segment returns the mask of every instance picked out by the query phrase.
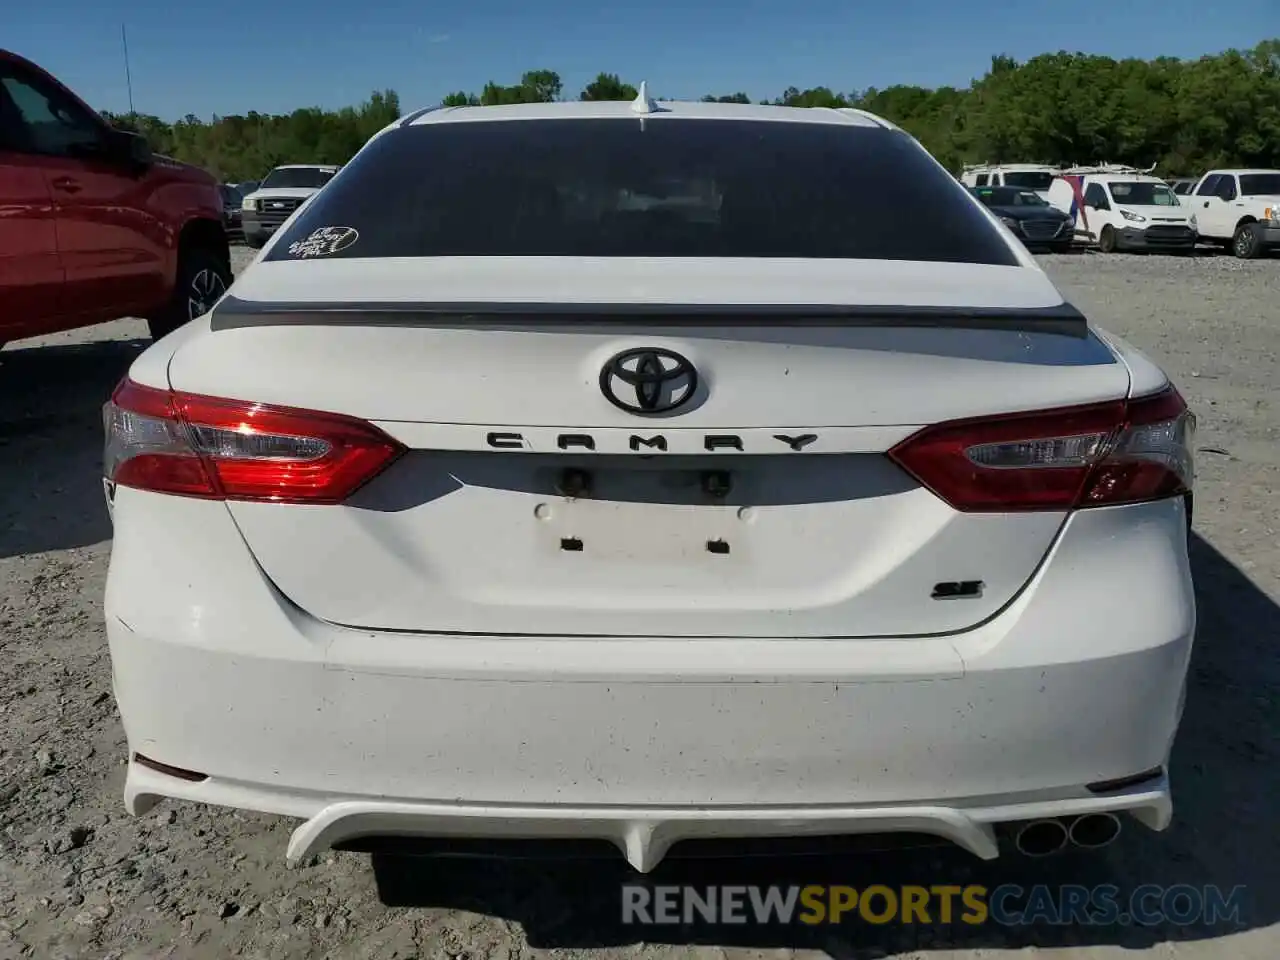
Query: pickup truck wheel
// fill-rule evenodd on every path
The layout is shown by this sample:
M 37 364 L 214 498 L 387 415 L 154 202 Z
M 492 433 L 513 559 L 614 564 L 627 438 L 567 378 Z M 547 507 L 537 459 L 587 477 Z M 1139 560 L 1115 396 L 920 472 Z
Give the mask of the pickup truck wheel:
M 206 249 L 196 248 L 182 252 L 180 256 L 177 280 L 170 304 L 163 314 L 147 321 L 152 338 L 157 340 L 186 323 L 206 313 L 230 286 L 233 279 L 229 264 L 214 252 Z
M 1102 229 L 1100 233 L 1098 244 L 1100 252 L 1109 254 L 1115 252 L 1116 248 L 1116 235 L 1114 230 L 1110 225 L 1106 225 Z
M 1262 255 L 1262 244 L 1258 241 L 1253 222 L 1238 224 L 1232 240 L 1231 249 L 1235 256 L 1240 259 L 1253 259 Z

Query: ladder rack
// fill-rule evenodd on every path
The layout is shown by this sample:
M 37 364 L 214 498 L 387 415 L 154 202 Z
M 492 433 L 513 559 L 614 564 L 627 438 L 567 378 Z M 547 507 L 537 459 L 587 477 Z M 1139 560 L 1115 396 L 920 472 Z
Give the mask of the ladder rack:
M 1063 168 L 1057 172 L 1061 175 L 1107 174 L 1150 175 L 1156 168 L 1157 164 L 1152 164 L 1149 168 L 1143 169 L 1123 164 L 1102 163 L 1091 165 L 1074 165 Z

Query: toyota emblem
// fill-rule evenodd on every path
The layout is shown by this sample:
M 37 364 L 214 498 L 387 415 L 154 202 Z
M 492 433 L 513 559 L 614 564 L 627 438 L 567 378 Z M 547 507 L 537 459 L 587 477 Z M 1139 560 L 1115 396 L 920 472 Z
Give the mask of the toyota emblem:
M 600 388 L 606 399 L 621 410 L 638 415 L 658 415 L 668 413 L 684 405 L 694 397 L 698 384 L 698 373 L 690 361 L 674 351 L 657 348 L 636 348 L 618 353 L 605 363 L 600 375 Z

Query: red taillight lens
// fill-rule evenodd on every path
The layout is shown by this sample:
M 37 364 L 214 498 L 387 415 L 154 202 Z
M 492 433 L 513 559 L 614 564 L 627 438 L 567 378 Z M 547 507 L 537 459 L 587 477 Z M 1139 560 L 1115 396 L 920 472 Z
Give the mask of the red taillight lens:
M 1192 482 L 1191 438 L 1195 419 L 1176 390 L 1171 387 L 1157 394 L 1131 400 L 944 423 L 920 431 L 890 451 L 889 456 L 916 479 L 958 510 L 970 512 L 992 511 L 1058 510 L 1153 500 L 1188 492 Z
M 104 409 L 106 436 L 104 475 L 116 484 L 159 492 L 214 499 L 251 500 L 323 504 L 340 502 L 387 467 L 405 448 L 369 423 L 345 416 L 153 389 L 125 379 Z

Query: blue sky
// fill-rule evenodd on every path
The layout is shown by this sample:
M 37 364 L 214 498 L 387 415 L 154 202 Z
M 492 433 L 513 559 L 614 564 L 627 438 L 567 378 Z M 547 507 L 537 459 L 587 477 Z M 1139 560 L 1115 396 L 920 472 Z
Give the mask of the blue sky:
M 168 0 L 15 0 L 0 3 L 0 44 L 42 64 L 100 110 L 124 111 L 128 105 L 119 26 L 127 25 L 135 107 L 162 117 L 288 111 L 303 106 L 335 107 L 362 101 L 374 88 L 395 88 L 405 109 L 432 104 L 454 89 L 479 90 L 488 79 L 512 84 L 526 68 L 558 70 L 572 96 L 602 69 L 635 83 L 646 78 L 654 95 L 684 98 L 741 90 L 756 98 L 777 96 L 788 86 L 829 86 L 842 91 L 898 83 L 963 85 L 986 71 L 991 55 L 1004 52 L 1020 60 L 1061 48 L 1122 57 L 1194 57 L 1280 35 L 1280 0 L 1232 0 L 1212 16 L 1203 0 L 808 0 L 789 4 L 771 0 L 631 0 L 612 8 L 585 0 L 526 3 L 509 0 L 473 0 L 437 5 L 414 0 L 224 0 L 209 4 Z

